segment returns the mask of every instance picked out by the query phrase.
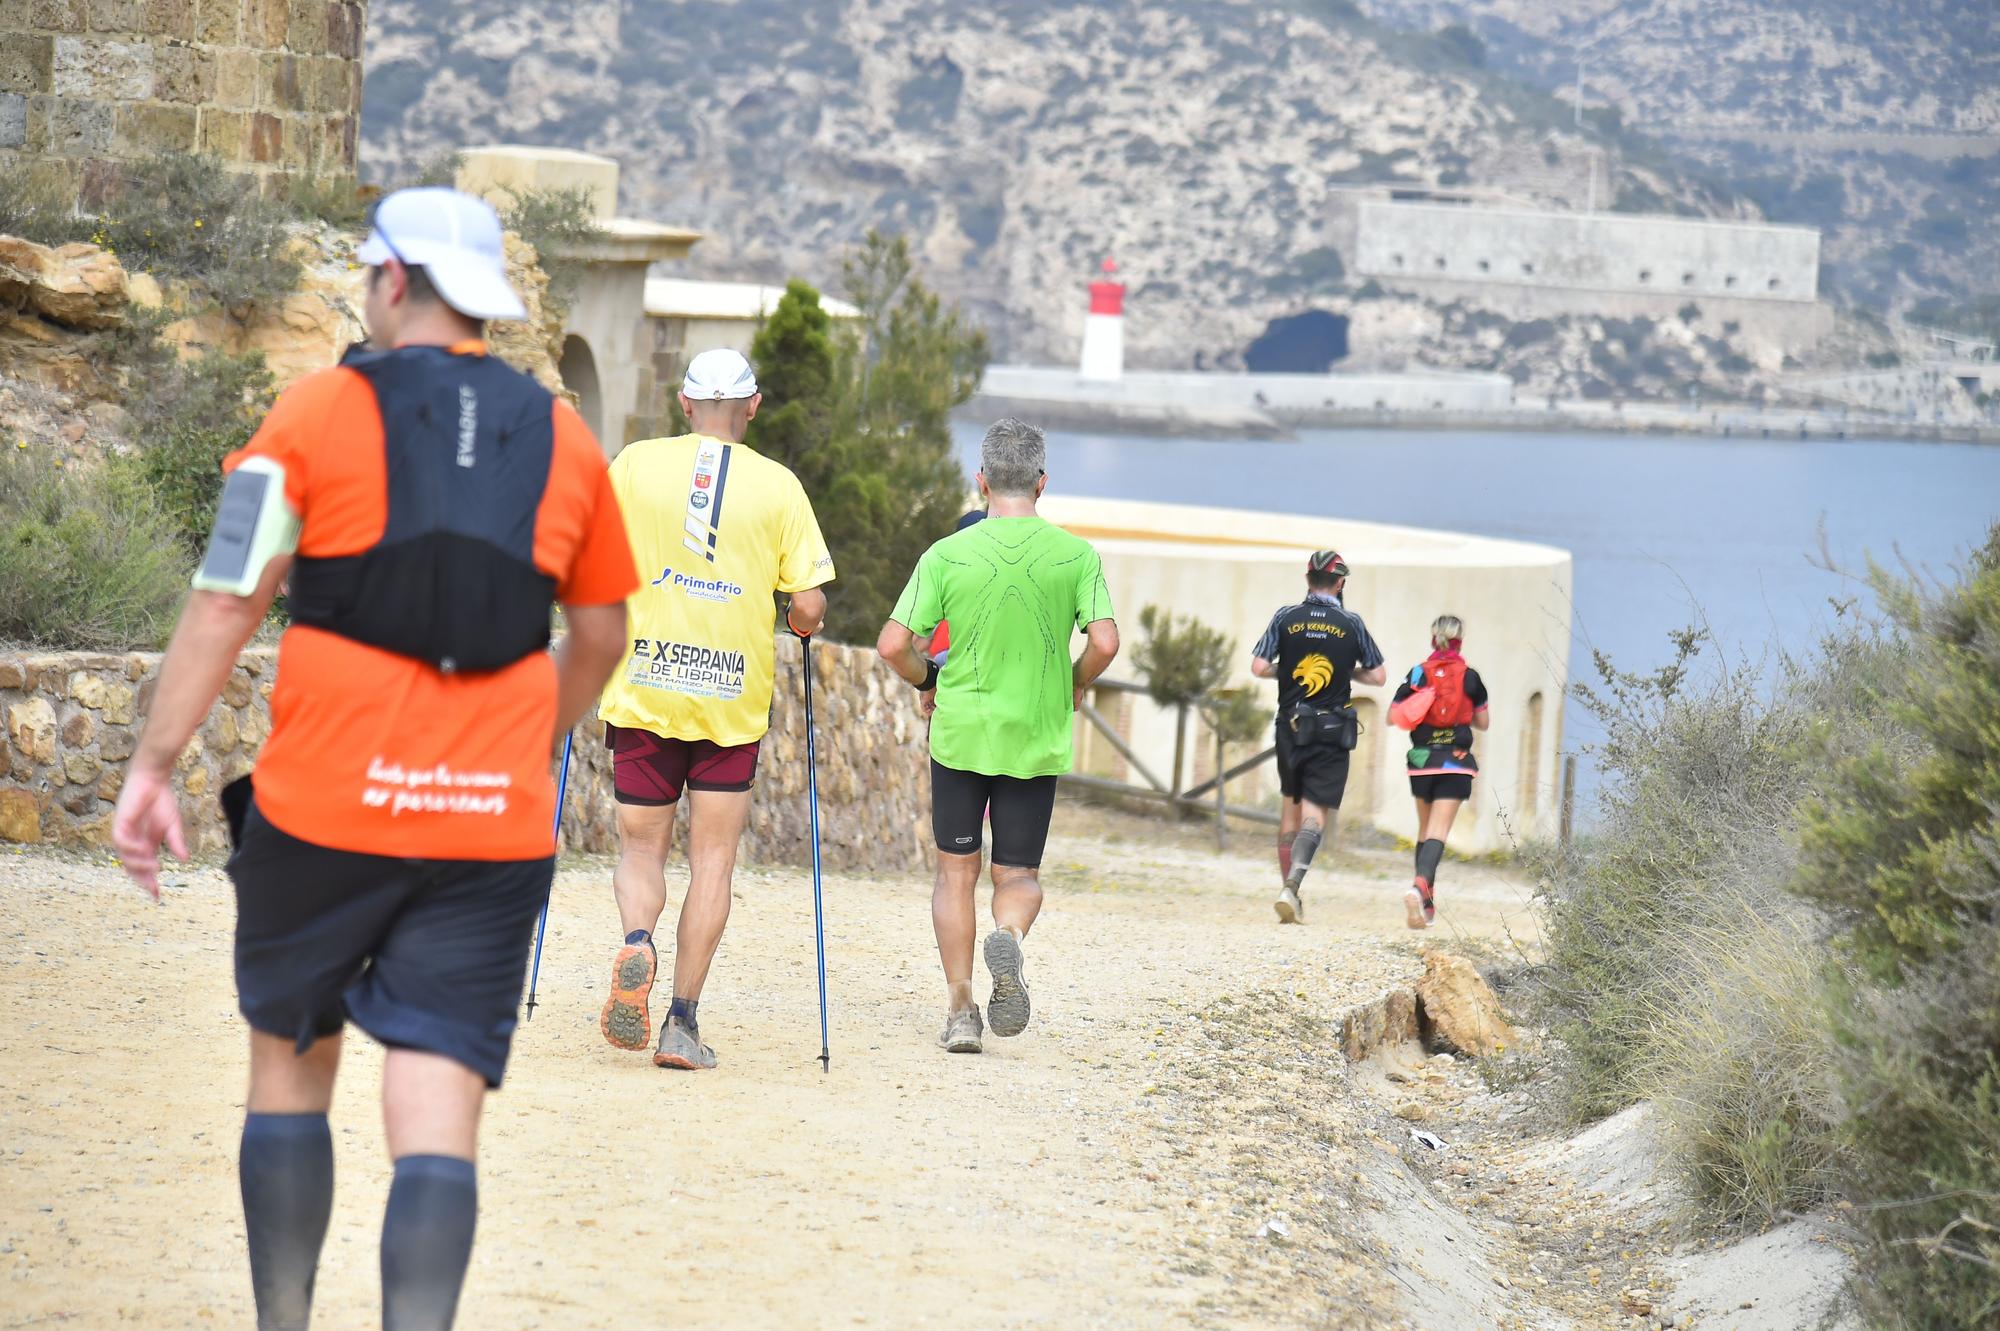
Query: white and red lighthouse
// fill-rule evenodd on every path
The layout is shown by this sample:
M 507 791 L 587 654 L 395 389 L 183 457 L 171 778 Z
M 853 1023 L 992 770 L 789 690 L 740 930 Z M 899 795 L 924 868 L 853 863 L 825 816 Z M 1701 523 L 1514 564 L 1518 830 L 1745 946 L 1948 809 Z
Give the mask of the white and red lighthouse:
M 1123 363 L 1122 312 L 1125 286 L 1116 279 L 1117 265 L 1108 257 L 1102 264 L 1103 277 L 1089 284 L 1090 305 L 1085 324 L 1079 370 L 1080 378 L 1113 381 L 1122 377 Z

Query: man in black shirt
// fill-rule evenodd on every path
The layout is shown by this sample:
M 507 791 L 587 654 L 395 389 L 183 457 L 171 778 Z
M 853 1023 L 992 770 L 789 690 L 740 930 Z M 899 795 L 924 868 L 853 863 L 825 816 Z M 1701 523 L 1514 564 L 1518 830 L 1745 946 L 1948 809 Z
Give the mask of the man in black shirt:
M 1278 611 L 1253 651 L 1252 674 L 1278 680 L 1279 689 L 1276 743 L 1282 802 L 1278 855 L 1285 885 L 1274 906 L 1282 923 L 1303 922 L 1299 888 L 1343 798 L 1354 734 L 1350 702 L 1353 683 L 1380 685 L 1386 678 L 1383 656 L 1359 616 L 1345 609 L 1341 599 L 1349 568 L 1335 551 L 1313 553 L 1308 563 L 1306 600 Z

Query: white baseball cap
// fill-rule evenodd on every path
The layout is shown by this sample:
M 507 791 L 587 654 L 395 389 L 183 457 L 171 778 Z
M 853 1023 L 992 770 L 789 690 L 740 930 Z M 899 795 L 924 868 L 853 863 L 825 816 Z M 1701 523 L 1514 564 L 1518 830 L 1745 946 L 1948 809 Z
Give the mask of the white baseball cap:
M 758 388 L 752 367 L 742 354 L 732 349 L 718 348 L 699 353 L 688 365 L 682 388 L 683 394 L 691 400 L 714 401 L 749 398 L 757 394 Z
M 526 307 L 507 281 L 501 223 L 493 208 L 481 199 L 446 187 L 425 187 L 400 190 L 381 198 L 371 215 L 371 231 L 355 257 L 372 268 L 394 257 L 407 266 L 423 268 L 443 301 L 462 315 L 481 320 L 526 318 Z

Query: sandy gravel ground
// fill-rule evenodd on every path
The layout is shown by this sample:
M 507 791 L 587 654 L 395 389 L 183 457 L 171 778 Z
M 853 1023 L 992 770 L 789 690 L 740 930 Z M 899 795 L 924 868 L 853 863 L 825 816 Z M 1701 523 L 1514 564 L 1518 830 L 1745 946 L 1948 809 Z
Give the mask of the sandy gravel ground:
M 1045 871 L 1051 900 L 1027 947 L 1035 1023 L 978 1058 L 946 1056 L 933 1044 L 943 1005 L 923 880 L 838 877 L 827 882 L 833 1062 L 819 1070 L 809 878 L 796 869 L 745 870 L 702 1013 L 723 1066 L 712 1074 L 666 1073 L 604 1044 L 595 1026 L 617 930 L 604 861 L 574 861 L 559 875 L 536 1016 L 517 1039 L 507 1086 L 489 1102 L 482 1143 L 480 1224 L 461 1328 L 1406 1325 L 1408 1300 L 1365 1213 L 1382 1205 L 1354 1160 L 1387 1144 L 1384 1107 L 1352 1090 L 1333 1035 L 1340 1012 L 1417 969 L 1398 900 L 1408 859 L 1391 851 L 1340 856 L 1308 886 L 1309 926 L 1276 926 L 1268 830 L 1239 835 L 1242 854 L 1215 857 L 1199 824 L 1182 828 L 1065 805 Z M 163 906 L 147 904 L 104 857 L 0 856 L 0 1326 L 249 1326 L 251 1313 L 234 1167 L 246 1058 L 229 972 L 229 885 L 213 865 L 175 873 Z M 376 1325 L 378 1220 L 389 1180 L 376 1117 L 380 1052 L 352 1034 L 336 1106 L 337 1200 L 319 1279 L 317 1328 Z M 1501 870 L 1459 863 L 1446 869 L 1440 933 L 1490 941 L 1531 934 L 1525 885 Z

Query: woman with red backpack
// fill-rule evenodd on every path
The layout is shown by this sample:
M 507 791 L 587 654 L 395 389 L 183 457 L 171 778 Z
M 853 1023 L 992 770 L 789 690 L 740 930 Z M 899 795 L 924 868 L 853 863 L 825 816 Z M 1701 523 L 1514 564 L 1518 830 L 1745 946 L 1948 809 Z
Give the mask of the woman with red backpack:
M 1477 672 L 1468 666 L 1460 652 L 1463 630 L 1459 617 L 1442 614 L 1432 625 L 1433 653 L 1413 669 L 1398 689 L 1390 711 L 1392 722 L 1412 733 L 1407 762 L 1418 822 L 1414 883 L 1405 895 L 1407 925 L 1414 930 L 1426 928 L 1435 918 L 1434 888 L 1446 841 L 1460 806 L 1470 798 L 1477 764 L 1471 752 L 1474 732 L 1489 728 L 1488 693 Z

